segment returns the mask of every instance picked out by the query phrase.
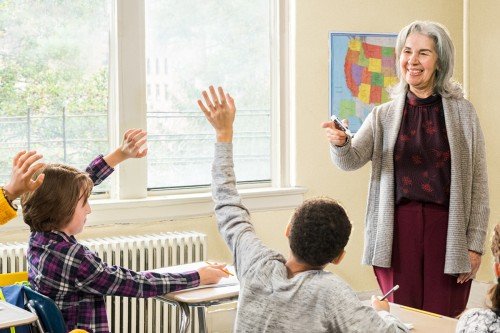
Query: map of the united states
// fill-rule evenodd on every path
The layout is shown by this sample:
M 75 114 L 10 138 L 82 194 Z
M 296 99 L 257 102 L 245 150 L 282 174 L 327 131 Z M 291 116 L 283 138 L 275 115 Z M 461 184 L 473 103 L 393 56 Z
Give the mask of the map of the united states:
M 395 36 L 343 34 L 332 34 L 331 41 L 332 52 L 331 81 L 331 102 L 332 112 L 341 118 L 350 120 L 350 130 L 357 131 L 366 117 L 374 106 L 387 102 L 390 98 L 387 88 L 398 82 L 395 65 Z
M 391 85 L 397 82 L 395 70 L 395 65 L 394 48 L 370 44 L 355 38 L 349 41 L 347 53 L 345 59 L 345 77 L 347 86 L 351 92 L 353 97 L 355 97 L 367 104 L 373 104 L 377 105 L 386 102 L 389 98 L 386 88 Z

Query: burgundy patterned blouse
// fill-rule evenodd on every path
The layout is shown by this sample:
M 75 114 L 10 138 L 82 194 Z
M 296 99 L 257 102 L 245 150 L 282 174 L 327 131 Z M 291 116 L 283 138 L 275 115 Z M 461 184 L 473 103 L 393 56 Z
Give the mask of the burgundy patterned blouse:
M 421 100 L 412 93 L 408 92 L 404 107 L 401 125 L 394 150 L 394 164 L 396 205 L 407 200 L 432 203 L 448 206 L 449 202 L 451 175 L 451 168 L 450 149 L 446 129 L 441 95 L 434 95 Z

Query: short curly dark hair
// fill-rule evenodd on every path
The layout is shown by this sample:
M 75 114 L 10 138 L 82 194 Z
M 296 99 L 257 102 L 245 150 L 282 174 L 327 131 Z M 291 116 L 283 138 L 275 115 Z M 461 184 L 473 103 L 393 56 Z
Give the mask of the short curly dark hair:
M 347 244 L 351 232 L 352 226 L 346 213 L 342 206 L 336 200 L 326 197 L 319 197 L 304 201 L 303 204 L 296 209 L 291 219 L 291 226 L 289 238 L 291 250 L 296 258 L 301 261 L 312 266 L 322 266 L 330 262 L 338 256 Z

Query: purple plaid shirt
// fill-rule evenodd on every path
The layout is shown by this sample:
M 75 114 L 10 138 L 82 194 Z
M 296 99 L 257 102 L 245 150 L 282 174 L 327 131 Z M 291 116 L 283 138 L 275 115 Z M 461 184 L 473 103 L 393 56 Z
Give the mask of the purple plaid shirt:
M 95 186 L 99 185 L 103 181 L 115 170 L 106 163 L 102 154 L 99 155 L 87 166 L 86 171 L 94 183 Z
M 195 271 L 178 274 L 164 274 L 149 272 L 136 272 L 120 266 L 106 264 L 92 251 L 77 241 L 74 237 L 58 231 L 51 232 L 33 232 L 30 236 L 28 251 L 29 273 L 29 281 L 34 289 L 54 300 L 60 309 L 66 322 L 67 331 L 77 328 L 85 329 L 90 332 L 109 332 L 104 295 L 112 295 L 134 297 L 151 297 L 199 285 L 199 274 Z M 92 162 L 87 169 L 95 183 L 99 183 L 112 173 L 113 169 L 108 166 L 101 155 Z

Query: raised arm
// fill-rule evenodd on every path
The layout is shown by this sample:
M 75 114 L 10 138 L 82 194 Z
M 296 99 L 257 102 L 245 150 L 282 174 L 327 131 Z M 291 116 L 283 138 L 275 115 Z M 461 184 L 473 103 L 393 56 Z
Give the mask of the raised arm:
M 198 100 L 198 105 L 214 128 L 216 132 L 216 139 L 214 160 L 212 170 L 212 191 L 219 231 L 233 254 L 237 276 L 241 280 L 252 264 L 270 252 L 257 237 L 250 221 L 249 212 L 243 204 L 236 188 L 236 181 L 234 172 L 232 144 L 233 132 L 233 126 L 236 110 L 233 98 L 229 94 L 225 94 L 222 88 L 218 87 L 218 93 L 210 86 L 210 96 L 205 90 L 202 94 L 204 101 Z
M 121 146 L 105 156 L 101 155 L 98 156 L 87 166 L 86 171 L 94 183 L 94 185 L 98 185 L 108 177 L 113 172 L 115 167 L 120 163 L 130 158 L 141 158 L 146 156 L 148 150 L 145 146 L 147 142 L 147 132 L 140 129 L 130 129 L 125 132 Z

